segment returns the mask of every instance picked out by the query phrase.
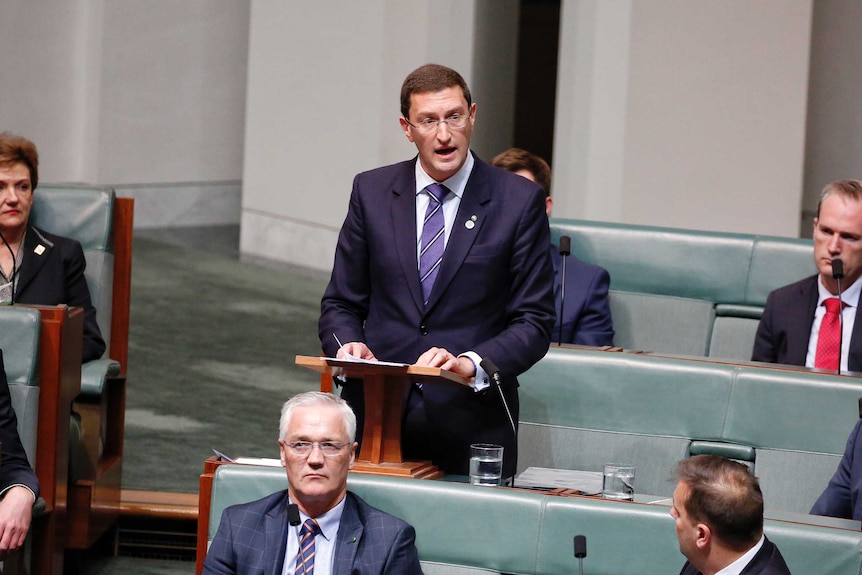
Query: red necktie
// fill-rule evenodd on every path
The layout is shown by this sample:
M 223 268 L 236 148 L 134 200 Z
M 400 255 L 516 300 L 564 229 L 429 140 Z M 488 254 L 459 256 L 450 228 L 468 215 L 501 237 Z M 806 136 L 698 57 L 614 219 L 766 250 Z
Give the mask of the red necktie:
M 841 304 L 838 298 L 834 297 L 824 300 L 823 304 L 827 309 L 820 326 L 815 357 L 815 367 L 833 370 L 839 370 L 840 352 L 840 332 L 841 328 L 839 318 Z

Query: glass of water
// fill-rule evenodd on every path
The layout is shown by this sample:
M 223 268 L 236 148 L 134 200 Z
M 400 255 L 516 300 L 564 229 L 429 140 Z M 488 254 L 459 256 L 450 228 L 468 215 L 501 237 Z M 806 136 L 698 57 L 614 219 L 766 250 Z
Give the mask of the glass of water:
M 499 485 L 501 478 L 503 455 L 503 447 L 499 445 L 483 443 L 479 443 L 470 445 L 471 453 L 469 470 L 470 474 L 470 483 L 474 485 Z
M 636 470 L 636 466 L 617 464 L 605 464 L 603 467 L 603 489 L 602 494 L 604 498 L 622 500 L 633 500 Z

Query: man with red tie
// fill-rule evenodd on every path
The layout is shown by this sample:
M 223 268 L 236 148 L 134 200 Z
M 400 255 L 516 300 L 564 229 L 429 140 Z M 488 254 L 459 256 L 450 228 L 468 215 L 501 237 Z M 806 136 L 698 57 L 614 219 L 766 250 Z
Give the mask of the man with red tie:
M 862 275 L 862 182 L 855 180 L 844 180 L 828 184 L 822 192 L 813 228 L 814 256 L 818 274 L 773 291 L 769 296 L 755 338 L 752 360 L 844 371 L 862 371 L 862 322 L 855 322 L 862 284 L 856 280 Z M 841 283 L 843 310 L 838 300 L 838 282 L 833 276 L 833 259 L 843 261 L 843 276 Z

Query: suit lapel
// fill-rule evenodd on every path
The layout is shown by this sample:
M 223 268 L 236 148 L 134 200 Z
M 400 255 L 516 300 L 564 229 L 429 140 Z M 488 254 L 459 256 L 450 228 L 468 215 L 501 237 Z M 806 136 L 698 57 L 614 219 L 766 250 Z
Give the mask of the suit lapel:
M 49 258 L 50 252 L 54 249 L 53 244 L 46 242 L 33 226 L 28 226 L 25 239 L 22 265 L 18 271 L 16 286 L 16 295 L 23 292 Z
M 394 200 L 391 205 L 391 214 L 394 238 L 398 238 L 395 247 L 404 276 L 408 278 L 407 287 L 420 314 L 424 308 L 424 304 L 421 285 L 419 279 L 416 246 L 417 231 L 416 227 L 415 162 L 405 164 L 405 171 L 394 184 L 392 192 Z
M 818 290 L 817 286 L 818 276 L 813 276 L 811 280 L 800 285 L 799 300 L 800 306 L 806 306 L 798 313 L 788 313 L 788 320 L 790 324 L 788 328 L 788 334 L 798 334 L 796 337 L 787 337 L 787 354 L 786 363 L 805 366 L 811 330 L 817 305 L 818 295 Z
M 286 490 L 282 499 L 268 511 L 265 517 L 265 543 L 263 549 L 264 558 L 263 563 L 265 570 L 264 575 L 280 575 L 284 564 L 288 531 L 288 527 L 286 507 L 289 501 Z
M 352 571 L 364 529 L 358 513 L 357 504 L 352 495 L 348 492 L 346 496 L 345 504 L 339 526 L 334 553 L 334 564 L 333 575 L 349 575 Z
M 490 186 L 487 166 L 474 156 L 475 162 L 472 172 L 467 182 L 444 254 L 440 270 L 433 286 L 426 312 L 430 312 L 440 299 L 445 291 L 456 276 L 485 222 L 487 210 L 487 204 L 490 199 Z

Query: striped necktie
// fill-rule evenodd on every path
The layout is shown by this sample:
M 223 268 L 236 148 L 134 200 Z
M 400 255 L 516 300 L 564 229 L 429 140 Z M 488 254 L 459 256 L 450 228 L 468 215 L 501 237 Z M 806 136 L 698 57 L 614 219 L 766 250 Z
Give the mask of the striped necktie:
M 314 569 L 315 541 L 316 534 L 320 533 L 320 527 L 314 519 L 309 518 L 304 522 L 300 532 L 299 550 L 297 554 L 294 575 L 313 575 Z
M 423 300 L 427 305 L 432 288 L 440 267 L 445 246 L 445 223 L 442 206 L 445 198 L 449 192 L 448 188 L 435 182 L 424 189 L 430 197 L 424 220 L 421 239 L 421 246 L 419 264 L 419 273 L 423 296 Z

